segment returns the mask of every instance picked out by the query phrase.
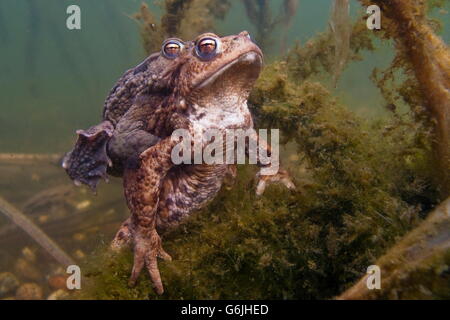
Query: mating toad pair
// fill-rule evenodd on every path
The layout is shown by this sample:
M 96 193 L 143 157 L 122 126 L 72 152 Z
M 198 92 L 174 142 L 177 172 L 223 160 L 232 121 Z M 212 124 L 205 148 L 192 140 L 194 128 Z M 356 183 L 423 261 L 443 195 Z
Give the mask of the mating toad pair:
M 217 194 L 226 175 L 235 175 L 235 165 L 220 164 L 214 165 L 201 164 L 175 165 L 171 159 L 171 150 L 178 142 L 170 138 L 175 129 L 185 129 L 194 134 L 194 127 L 205 129 L 253 129 L 253 121 L 247 105 L 248 96 L 262 68 L 263 55 L 257 45 L 252 42 L 248 33 L 244 31 L 239 34 L 222 38 L 210 33 L 199 36 L 195 41 L 184 42 L 179 39 L 168 39 L 163 44 L 161 52 L 153 54 L 136 67 L 127 71 L 119 80 L 106 99 L 103 115 L 103 122 L 86 130 L 77 130 L 78 138 L 74 149 L 64 157 L 63 166 L 77 185 L 83 183 L 95 189 L 100 179 L 107 178 L 107 174 L 115 176 L 122 176 L 126 200 L 132 215 L 121 226 L 112 244 L 113 249 L 129 244 L 134 248 L 134 264 L 130 281 L 131 286 L 136 282 L 141 271 L 145 266 L 149 273 L 156 292 L 162 295 L 163 287 L 157 263 L 157 257 L 170 260 L 170 256 L 163 250 L 158 232 L 170 226 L 175 226 L 192 212 L 203 206 Z M 284 171 L 279 171 L 276 175 L 266 176 L 258 175 L 258 191 L 262 192 L 267 183 L 280 181 L 290 188 L 294 186 Z

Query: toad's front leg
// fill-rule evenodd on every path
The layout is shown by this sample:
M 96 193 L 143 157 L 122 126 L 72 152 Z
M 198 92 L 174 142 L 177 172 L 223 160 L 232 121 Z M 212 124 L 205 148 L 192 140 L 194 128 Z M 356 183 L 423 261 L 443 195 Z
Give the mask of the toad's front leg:
M 161 240 L 156 230 L 156 223 L 161 183 L 167 173 L 173 165 L 171 158 L 171 151 L 176 142 L 166 138 L 142 153 L 139 160 L 135 165 L 129 164 L 124 173 L 124 182 L 125 196 L 132 215 L 130 221 L 120 229 L 113 242 L 113 246 L 121 242 L 128 240 L 132 244 L 134 251 L 134 264 L 130 280 L 130 285 L 135 285 L 141 271 L 145 266 L 149 274 L 156 292 L 161 295 L 164 291 L 158 267 L 157 260 L 158 257 L 168 260 L 172 258 L 164 251 L 161 244 Z
M 279 168 L 279 160 L 278 149 L 273 153 L 271 147 L 264 138 L 258 136 L 254 130 L 249 138 L 253 141 L 254 145 L 258 145 L 257 162 L 261 169 L 257 174 L 257 181 L 256 194 L 259 196 L 263 194 L 267 185 L 274 183 L 280 183 L 284 185 L 289 189 L 294 190 L 295 186 L 286 170 Z M 247 145 L 246 151 L 248 156 L 249 150 L 249 146 Z

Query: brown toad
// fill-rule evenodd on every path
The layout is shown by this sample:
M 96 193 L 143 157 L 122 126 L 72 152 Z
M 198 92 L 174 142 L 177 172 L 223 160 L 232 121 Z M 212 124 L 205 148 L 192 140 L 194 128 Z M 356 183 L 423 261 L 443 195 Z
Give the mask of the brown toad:
M 185 129 L 193 135 L 197 129 L 202 131 L 212 128 L 220 130 L 253 128 L 253 121 L 247 105 L 248 96 L 262 68 L 262 52 L 245 31 L 236 35 L 221 38 L 211 33 L 201 35 L 194 41 L 184 42 L 179 39 L 168 39 L 163 44 L 161 52 L 153 54 L 138 66 L 126 72 L 112 90 L 105 103 L 102 123 L 85 131 L 77 131 L 79 138 L 74 148 L 64 159 L 63 166 L 76 184 L 84 183 L 95 189 L 99 180 L 107 177 L 107 173 L 123 177 L 125 196 L 132 215 L 121 227 L 112 243 L 112 248 L 120 248 L 129 243 L 134 247 L 134 263 L 130 283 L 134 284 L 143 268 L 147 267 L 157 294 L 164 292 L 157 264 L 157 257 L 171 259 L 162 248 L 158 232 L 170 226 L 175 226 L 193 211 L 203 206 L 217 194 L 226 175 L 235 173 L 235 166 L 224 164 L 174 164 L 171 154 L 178 141 L 170 137 L 176 129 Z M 263 190 L 266 182 L 280 181 L 293 189 L 293 185 L 283 170 L 272 176 L 259 176 L 258 192 Z M 270 148 L 264 143 L 263 148 Z

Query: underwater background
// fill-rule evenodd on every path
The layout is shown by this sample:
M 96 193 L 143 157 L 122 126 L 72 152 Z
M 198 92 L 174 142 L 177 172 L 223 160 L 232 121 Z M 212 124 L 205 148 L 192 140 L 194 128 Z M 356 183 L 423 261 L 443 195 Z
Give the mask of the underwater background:
M 0 198 L 12 204 L 39 226 L 69 255 L 83 266 L 83 289 L 73 297 L 93 299 L 139 299 L 154 298 L 148 279 L 143 276 L 138 287 L 130 290 L 126 285 L 131 263 L 131 253 L 112 258 L 103 254 L 115 231 L 128 214 L 123 197 L 120 178 L 101 185 L 96 197 L 88 190 L 74 187 L 59 164 L 60 157 L 74 145 L 75 131 L 99 123 L 105 97 L 119 77 L 159 47 L 166 31 L 160 21 L 170 7 L 182 23 L 176 35 L 188 40 L 209 29 L 220 35 L 236 34 L 247 29 L 265 53 L 266 68 L 249 99 L 258 127 L 281 129 L 284 141 L 282 161 L 295 178 L 298 190 L 292 193 L 275 186 L 260 200 L 253 195 L 253 166 L 242 166 L 233 188 L 224 188 L 216 200 L 180 228 L 165 236 L 165 247 L 175 261 L 161 264 L 161 273 L 167 292 L 162 298 L 209 298 L 330 299 L 341 294 L 365 274 L 367 267 L 388 253 L 399 259 L 390 270 L 412 259 L 420 262 L 414 270 L 404 271 L 407 276 L 384 283 L 386 290 L 372 298 L 450 298 L 449 253 L 448 249 L 449 225 L 445 220 L 439 252 L 423 266 L 421 258 L 402 257 L 402 237 L 419 225 L 449 196 L 439 182 L 443 172 L 437 171 L 433 152 L 433 122 L 424 110 L 422 93 L 412 79 L 411 66 L 402 62 L 392 34 L 368 30 L 365 26 L 365 1 L 349 0 L 353 31 L 342 74 L 333 66 L 336 51 L 330 20 L 334 0 L 269 1 L 211 0 L 163 1 L 119 0 L 0 0 Z M 65 288 L 65 270 L 45 251 L 5 216 L 0 215 L 0 298 L 71 298 Z M 427 1 L 427 17 L 434 32 L 448 45 L 450 38 L 450 1 Z M 81 7 L 82 30 L 68 30 L 66 9 L 71 3 Z M 261 14 L 251 19 L 251 6 Z M 156 32 L 148 26 L 156 22 Z M 389 251 L 397 243 L 397 252 Z M 383 69 L 388 75 L 383 83 Z

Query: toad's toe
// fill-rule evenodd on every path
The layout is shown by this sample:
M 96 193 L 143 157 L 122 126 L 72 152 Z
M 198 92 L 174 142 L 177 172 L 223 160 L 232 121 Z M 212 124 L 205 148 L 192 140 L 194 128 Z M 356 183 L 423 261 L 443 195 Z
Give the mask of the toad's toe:
M 284 185 L 289 189 L 291 190 L 295 190 L 295 186 L 290 177 L 287 171 L 283 170 L 280 170 L 277 174 L 273 175 L 262 175 L 258 174 L 257 177 L 258 180 L 256 190 L 256 194 L 259 196 L 263 194 L 266 188 L 269 184 L 278 183 L 280 183 Z
M 129 286 L 135 286 L 142 270 L 145 266 L 150 276 L 155 292 L 160 295 L 163 294 L 164 290 L 158 265 L 157 257 L 159 257 L 170 261 L 171 257 L 166 253 L 162 247 L 160 238 L 155 229 L 153 230 L 144 238 L 139 234 L 134 237 L 134 264 L 129 282 Z
M 110 246 L 113 251 L 119 251 L 123 248 L 127 246 L 131 243 L 132 237 L 131 223 L 131 219 L 129 218 L 122 224 L 117 233 Z

